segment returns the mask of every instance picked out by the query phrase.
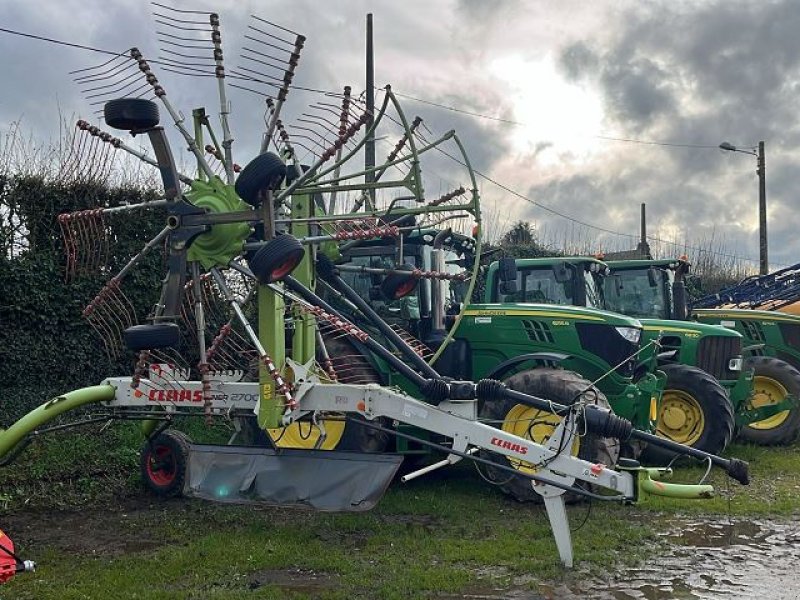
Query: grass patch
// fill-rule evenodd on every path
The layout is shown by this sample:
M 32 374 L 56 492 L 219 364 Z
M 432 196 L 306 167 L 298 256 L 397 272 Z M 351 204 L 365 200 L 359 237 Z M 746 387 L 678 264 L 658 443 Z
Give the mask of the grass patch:
M 75 462 L 88 459 L 97 443 L 116 466 L 107 472 L 112 495 L 74 478 L 61 483 L 72 492 L 46 510 L 45 505 L 14 496 L 3 524 L 27 556 L 40 562 L 37 574 L 22 576 L 0 589 L 0 598 L 47 600 L 108 597 L 148 599 L 241 598 L 445 598 L 467 593 L 501 594 L 510 590 L 535 589 L 539 582 L 582 576 L 562 570 L 543 508 L 515 503 L 481 480 L 470 465 L 462 465 L 403 484 L 395 484 L 375 510 L 365 513 L 324 513 L 264 507 L 218 505 L 196 501 L 156 501 L 139 494 L 136 472 L 138 433 L 115 429 L 116 449 L 84 438 L 61 459 L 33 468 L 42 455 L 29 455 L 17 466 L 21 489 L 32 489 L 34 477 L 48 477 Z M 725 475 L 716 471 L 710 476 L 718 491 L 717 499 L 693 502 L 651 497 L 634 508 L 598 503 L 570 507 L 575 553 L 582 574 L 610 570 L 621 564 L 634 564 L 659 550 L 658 525 L 676 513 L 789 516 L 800 512 L 800 453 L 797 447 L 774 449 L 735 445 L 728 453 L 751 461 L 753 485 L 727 484 Z M 678 468 L 675 480 L 696 482 L 704 468 Z M 51 510 L 53 506 L 68 506 L 83 497 L 93 501 L 78 504 L 94 508 Z M 10 481 L 7 469 L 2 471 L 4 486 Z

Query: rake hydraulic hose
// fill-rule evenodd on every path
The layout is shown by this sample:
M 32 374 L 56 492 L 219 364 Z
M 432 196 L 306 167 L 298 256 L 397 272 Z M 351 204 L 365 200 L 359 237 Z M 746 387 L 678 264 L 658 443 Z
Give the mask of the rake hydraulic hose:
M 747 462 L 735 458 L 727 459 L 635 429 L 629 421 L 592 405 L 587 405 L 583 412 L 583 418 L 586 429 L 605 437 L 612 437 L 625 441 L 631 439 L 643 441 L 679 454 L 703 460 L 710 460 L 712 464 L 724 469 L 729 476 L 743 485 L 749 484 L 749 466 Z M 503 382 L 487 379 L 479 382 L 475 387 L 476 397 L 481 400 L 489 401 L 501 398 L 507 398 L 519 403 L 557 414 L 565 414 L 569 407 L 534 397 L 524 393 L 508 389 Z M 460 389 L 463 382 L 455 382 Z M 450 384 L 450 397 L 454 386 Z

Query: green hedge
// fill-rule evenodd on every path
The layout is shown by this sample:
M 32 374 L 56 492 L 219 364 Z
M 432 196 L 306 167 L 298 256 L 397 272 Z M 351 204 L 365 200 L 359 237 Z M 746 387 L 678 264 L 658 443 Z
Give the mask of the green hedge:
M 75 388 L 95 384 L 108 375 L 130 373 L 130 356 L 113 362 L 104 353 L 102 340 L 81 315 L 82 310 L 109 279 L 163 227 L 164 214 L 154 214 L 152 209 L 127 211 L 108 219 L 107 233 L 110 243 L 109 265 L 98 273 L 81 275 L 65 283 L 65 252 L 57 217 L 60 213 L 139 202 L 154 197 L 153 192 L 139 189 L 109 188 L 101 184 L 85 183 L 59 184 L 32 177 L 0 177 L 0 241 L 2 252 L 0 259 L 0 407 L 0 426 L 7 425 L 51 396 Z M 160 253 L 155 251 L 126 280 L 123 289 L 135 307 L 139 319 L 146 317 L 157 298 L 164 267 Z

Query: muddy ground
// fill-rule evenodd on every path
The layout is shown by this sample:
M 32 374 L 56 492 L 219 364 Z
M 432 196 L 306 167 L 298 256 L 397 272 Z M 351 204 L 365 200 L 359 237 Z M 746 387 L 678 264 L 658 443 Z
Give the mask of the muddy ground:
M 753 519 L 724 517 L 669 517 L 658 520 L 656 527 L 668 550 L 636 567 L 625 567 L 601 576 L 587 565 L 580 565 L 562 580 L 541 582 L 531 578 L 517 577 L 501 587 L 479 586 L 456 595 L 445 594 L 434 596 L 442 600 L 458 598 L 531 600 L 588 598 L 617 600 L 706 599 L 742 599 L 759 598 L 775 600 L 800 598 L 800 576 L 796 576 L 800 550 L 800 521 L 792 519 Z M 142 496 L 126 498 L 103 507 L 83 510 L 27 511 L 7 515 L 3 518 L 5 530 L 14 532 L 15 542 L 32 557 L 55 554 L 97 558 L 111 558 L 148 551 L 175 543 L 174 534 L 157 526 L 165 521 L 208 517 L 211 513 L 206 504 L 177 500 L 163 502 Z M 337 586 L 337 575 L 295 568 L 255 571 L 249 575 L 248 587 L 254 590 L 267 586 L 277 587 L 288 593 L 312 598 Z M 285 514 L 279 509 L 269 509 L 278 520 Z

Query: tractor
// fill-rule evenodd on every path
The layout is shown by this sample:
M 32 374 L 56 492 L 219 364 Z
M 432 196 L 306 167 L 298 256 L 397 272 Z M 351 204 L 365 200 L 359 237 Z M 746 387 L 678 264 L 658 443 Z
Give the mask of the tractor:
M 725 327 L 743 335 L 744 370 L 752 372 L 752 393 L 748 395 L 731 388 L 730 395 L 736 409 L 736 423 L 740 438 L 753 443 L 769 445 L 789 444 L 796 438 L 800 429 L 800 408 L 797 404 L 800 391 L 800 317 L 779 312 L 733 308 L 709 308 L 689 307 L 685 290 L 687 278 L 691 278 L 689 261 L 684 258 L 669 260 L 643 260 L 609 261 L 612 272 L 613 287 L 605 294 L 609 307 L 625 301 L 626 292 L 617 295 L 616 290 L 628 286 L 651 287 L 651 292 L 663 298 L 653 309 L 653 317 L 670 318 Z M 697 352 L 700 367 L 716 375 L 722 364 L 712 348 L 700 347 Z

